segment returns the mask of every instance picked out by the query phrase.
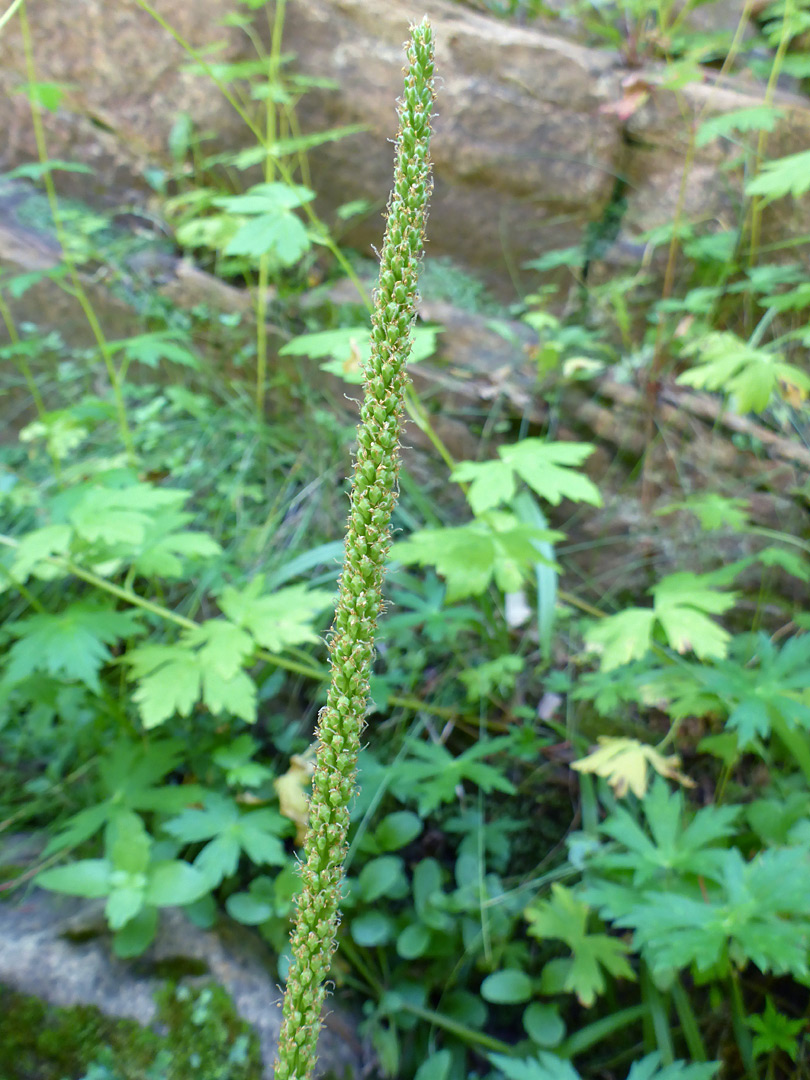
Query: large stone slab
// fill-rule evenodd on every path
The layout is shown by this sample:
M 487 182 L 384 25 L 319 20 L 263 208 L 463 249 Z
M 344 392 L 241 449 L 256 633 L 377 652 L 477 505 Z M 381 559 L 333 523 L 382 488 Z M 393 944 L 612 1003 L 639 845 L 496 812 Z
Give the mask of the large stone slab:
M 436 31 L 439 90 L 434 146 L 435 185 L 429 234 L 430 252 L 449 255 L 483 274 L 507 296 L 537 280 L 522 265 L 547 251 L 580 243 L 587 223 L 600 220 L 620 198 L 627 203 L 618 238 L 631 246 L 642 230 L 669 222 L 679 206 L 681 217 L 709 229 L 727 227 L 739 218 L 740 173 L 727 173 L 728 161 L 740 152 L 736 141 L 718 141 L 698 151 L 683 181 L 684 162 L 690 129 L 700 117 L 758 104 L 765 90 L 743 78 L 717 82 L 718 74 L 707 68 L 702 82 L 677 90 L 664 89 L 660 64 L 627 71 L 619 54 L 585 47 L 536 24 L 521 26 L 443 0 L 290 0 L 286 7 L 283 39 L 298 72 L 335 81 L 337 89 L 312 88 L 295 107 L 305 133 L 363 122 L 367 130 L 311 151 L 312 176 L 320 211 L 333 224 L 336 207 L 362 197 L 383 211 L 391 181 L 394 102 L 402 87 L 403 42 L 409 23 L 428 13 Z M 213 133 L 210 149 L 238 148 L 252 142 L 244 123 L 206 76 L 189 71 L 187 54 L 173 36 L 133 0 L 42 0 L 30 10 L 37 78 L 66 84 L 69 89 L 57 112 L 44 114 L 49 153 L 90 163 L 95 175 L 57 174 L 60 188 L 95 203 L 146 202 L 150 196 L 142 176 L 148 165 L 169 164 L 169 134 L 180 112 L 188 115 L 197 131 Z M 0 169 L 37 157 L 28 103 L 15 89 L 27 79 L 19 27 L 11 22 L 0 36 L 0 125 L 5 134 Z M 216 60 L 253 57 L 249 38 L 235 27 L 219 25 L 232 6 L 228 0 L 155 0 L 155 9 L 192 48 L 204 51 L 221 40 Z M 777 100 L 785 116 L 767 144 L 770 157 L 802 150 L 810 143 L 810 112 L 805 98 L 781 94 Z M 765 221 L 764 238 L 770 241 L 810 229 L 810 209 L 790 199 L 777 202 Z M 381 240 L 382 223 L 376 210 L 344 231 L 345 241 L 366 251 Z M 627 109 L 628 78 L 650 88 L 641 108 Z M 270 1 L 256 25 L 267 36 L 274 9 Z
M 0 983 L 58 1006 L 93 1005 L 109 1016 L 128 1018 L 148 1026 L 156 1020 L 157 1010 L 153 995 L 163 981 L 160 972 L 166 968 L 194 972 L 180 979 L 193 985 L 213 980 L 227 990 L 240 1016 L 253 1026 L 259 1038 L 266 1076 L 270 1080 L 281 1022 L 281 998 L 270 953 L 255 932 L 227 920 L 214 930 L 203 930 L 193 925 L 181 909 L 163 909 L 157 940 L 143 956 L 127 962 L 113 956 L 103 917 L 103 903 L 85 901 L 33 889 L 16 899 L 0 902 Z M 360 1076 L 360 1044 L 350 1017 L 333 1007 L 320 1039 L 320 1070 L 338 1078 Z M 24 837 L 4 843 L 1 856 L 5 863 L 25 862 L 36 857 L 40 842 Z

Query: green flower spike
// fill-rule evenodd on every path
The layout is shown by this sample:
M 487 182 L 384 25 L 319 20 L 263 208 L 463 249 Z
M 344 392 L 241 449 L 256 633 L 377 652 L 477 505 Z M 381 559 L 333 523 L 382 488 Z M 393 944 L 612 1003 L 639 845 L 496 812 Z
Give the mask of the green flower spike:
M 365 375 L 365 389 L 346 537 L 346 552 L 330 645 L 331 682 L 326 704 L 319 717 L 318 744 L 302 870 L 302 886 L 292 938 L 293 959 L 287 982 L 275 1075 L 278 1080 L 307 1080 L 315 1069 L 325 986 L 335 948 L 350 802 L 355 790 L 356 761 L 367 702 L 377 618 L 381 609 L 384 562 L 389 546 L 391 516 L 397 494 L 399 440 L 416 297 L 418 264 L 422 251 L 430 190 L 429 139 L 433 99 L 433 33 L 426 19 L 413 30 L 407 49 L 405 92 L 399 108 L 399 128 L 394 186 L 389 203 L 378 286 L 372 318 L 372 349 Z

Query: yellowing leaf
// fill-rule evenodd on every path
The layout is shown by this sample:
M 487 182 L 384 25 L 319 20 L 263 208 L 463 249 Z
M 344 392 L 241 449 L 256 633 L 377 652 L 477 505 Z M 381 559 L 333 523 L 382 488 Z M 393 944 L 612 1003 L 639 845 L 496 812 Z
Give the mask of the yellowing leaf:
M 693 781 L 679 771 L 680 759 L 676 754 L 665 758 L 653 748 L 634 739 L 623 737 L 599 737 L 600 748 L 578 762 L 573 763 L 572 768 L 584 773 L 593 773 L 606 779 L 619 798 L 625 796 L 630 789 L 640 799 L 647 792 L 649 767 L 662 776 L 690 787 L 694 786 Z
M 274 787 L 278 795 L 280 812 L 296 825 L 296 844 L 301 845 L 304 841 L 308 819 L 309 798 L 307 794 L 314 769 L 314 763 L 309 752 L 304 756 L 295 755 L 291 757 L 288 771 L 274 781 Z

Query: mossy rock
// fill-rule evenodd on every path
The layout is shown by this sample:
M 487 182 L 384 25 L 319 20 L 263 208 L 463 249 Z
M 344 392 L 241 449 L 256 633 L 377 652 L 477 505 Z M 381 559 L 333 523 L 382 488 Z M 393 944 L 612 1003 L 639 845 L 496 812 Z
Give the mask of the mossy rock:
M 170 983 L 157 992 L 158 1020 L 153 1031 L 142 1027 L 134 1021 L 110 1018 L 93 1006 L 55 1007 L 0 985 L 0 1077 L 4 1080 L 196 1080 L 260 1080 L 263 1073 L 258 1040 L 250 1026 L 240 1019 L 227 993 L 215 983 L 195 988 Z

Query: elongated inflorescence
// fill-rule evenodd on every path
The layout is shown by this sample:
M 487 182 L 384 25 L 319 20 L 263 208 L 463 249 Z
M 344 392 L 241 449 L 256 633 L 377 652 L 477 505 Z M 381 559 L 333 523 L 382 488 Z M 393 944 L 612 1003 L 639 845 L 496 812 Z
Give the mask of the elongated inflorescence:
M 415 314 L 418 265 L 422 251 L 430 190 L 429 138 L 433 99 L 433 33 L 426 20 L 413 29 L 407 51 L 405 91 L 399 106 L 399 127 L 394 186 L 389 203 L 378 286 L 374 299 L 371 357 L 365 373 L 365 389 L 346 538 L 346 551 L 330 645 L 331 682 L 326 705 L 319 715 L 317 760 L 312 785 L 309 826 L 305 842 L 302 887 L 292 939 L 293 960 L 288 978 L 275 1076 L 280 1080 L 306 1080 L 314 1071 L 326 981 L 335 949 L 350 803 L 355 789 L 356 762 L 366 707 L 386 556 L 390 539 L 390 520 L 397 494 L 400 434 L 411 329 Z

